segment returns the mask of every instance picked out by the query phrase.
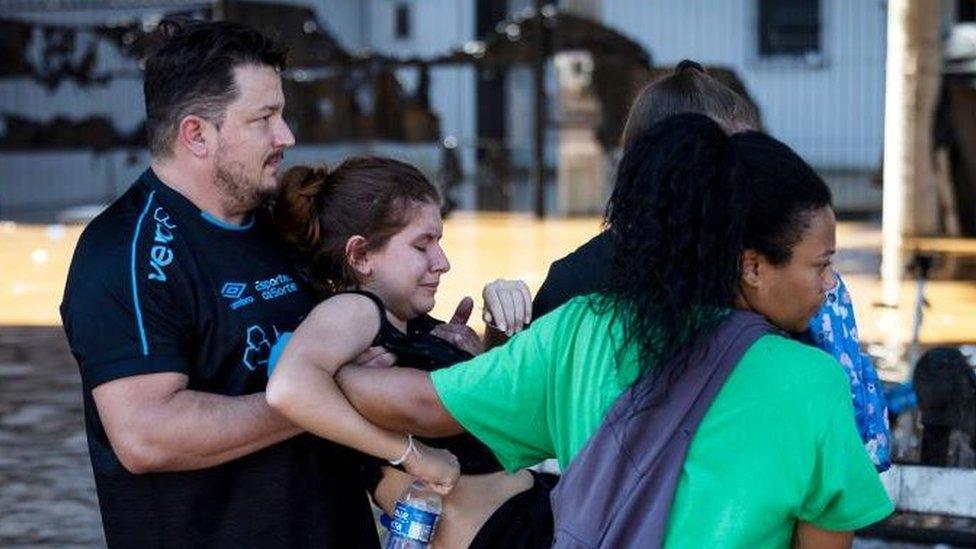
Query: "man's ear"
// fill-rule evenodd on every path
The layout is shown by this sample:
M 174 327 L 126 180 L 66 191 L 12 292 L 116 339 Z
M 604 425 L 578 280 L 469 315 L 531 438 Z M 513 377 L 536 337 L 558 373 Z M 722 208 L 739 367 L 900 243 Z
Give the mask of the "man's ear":
M 372 276 L 372 267 L 370 259 L 370 255 L 367 248 L 367 241 L 362 235 L 354 235 L 349 238 L 345 245 L 345 256 L 348 263 L 362 278 L 367 279 Z
M 742 252 L 740 261 L 741 267 L 741 284 L 752 289 L 758 289 L 762 287 L 763 283 L 763 275 L 765 259 L 758 251 L 751 249 L 746 249 Z
M 189 152 L 193 156 L 201 158 L 206 157 L 210 152 L 216 142 L 216 128 L 212 124 L 202 117 L 195 115 L 187 115 L 180 122 L 178 129 L 175 146 L 181 147 Z

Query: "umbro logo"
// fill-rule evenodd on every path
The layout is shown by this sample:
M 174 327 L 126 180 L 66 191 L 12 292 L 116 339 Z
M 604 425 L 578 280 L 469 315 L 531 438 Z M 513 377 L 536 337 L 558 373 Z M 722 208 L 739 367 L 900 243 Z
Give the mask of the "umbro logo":
M 247 283 L 235 282 L 226 282 L 221 289 L 221 295 L 233 301 L 230 306 L 233 311 L 241 308 L 254 302 L 255 300 L 254 296 L 243 296 L 248 287 Z
M 254 295 L 245 296 L 244 293 L 247 289 L 247 284 L 243 282 L 224 282 L 224 286 L 220 290 L 220 295 L 232 300 L 230 308 L 236 311 L 238 309 L 254 302 Z
M 239 299 L 247 288 L 247 284 L 236 282 L 228 282 L 223 285 L 221 292 L 222 296 L 231 299 Z

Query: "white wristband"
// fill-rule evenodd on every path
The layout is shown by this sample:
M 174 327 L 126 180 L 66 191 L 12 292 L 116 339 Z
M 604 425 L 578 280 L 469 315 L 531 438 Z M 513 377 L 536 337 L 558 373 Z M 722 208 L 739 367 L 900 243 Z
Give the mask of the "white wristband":
M 399 466 L 403 464 L 412 452 L 416 452 L 416 448 L 414 443 L 414 439 L 412 434 L 407 434 L 407 446 L 405 450 L 401 456 L 397 459 L 388 461 L 393 466 Z

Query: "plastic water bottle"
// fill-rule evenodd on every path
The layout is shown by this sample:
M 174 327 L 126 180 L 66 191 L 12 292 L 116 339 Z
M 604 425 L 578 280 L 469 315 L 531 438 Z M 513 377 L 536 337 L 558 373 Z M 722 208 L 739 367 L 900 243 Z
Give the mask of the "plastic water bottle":
M 434 535 L 437 522 L 441 513 L 442 507 L 441 496 L 431 490 L 421 481 L 414 481 L 407 489 L 396 503 L 394 512 L 389 525 L 389 534 L 385 545 L 386 549 L 424 549 L 429 547 Z

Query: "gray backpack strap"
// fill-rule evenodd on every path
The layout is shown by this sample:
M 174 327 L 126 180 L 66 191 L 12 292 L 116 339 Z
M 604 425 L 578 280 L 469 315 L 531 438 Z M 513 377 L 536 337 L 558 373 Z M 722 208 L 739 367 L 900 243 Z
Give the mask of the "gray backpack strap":
M 693 349 L 683 372 L 673 382 L 662 397 L 648 386 L 647 376 L 638 381 L 615 401 L 600 427 L 566 469 L 551 496 L 555 529 L 554 548 L 632 547 L 661 547 L 666 532 L 670 510 L 688 448 L 696 430 L 715 397 L 747 349 L 761 336 L 777 331 L 760 316 L 752 312 L 736 311 Z

